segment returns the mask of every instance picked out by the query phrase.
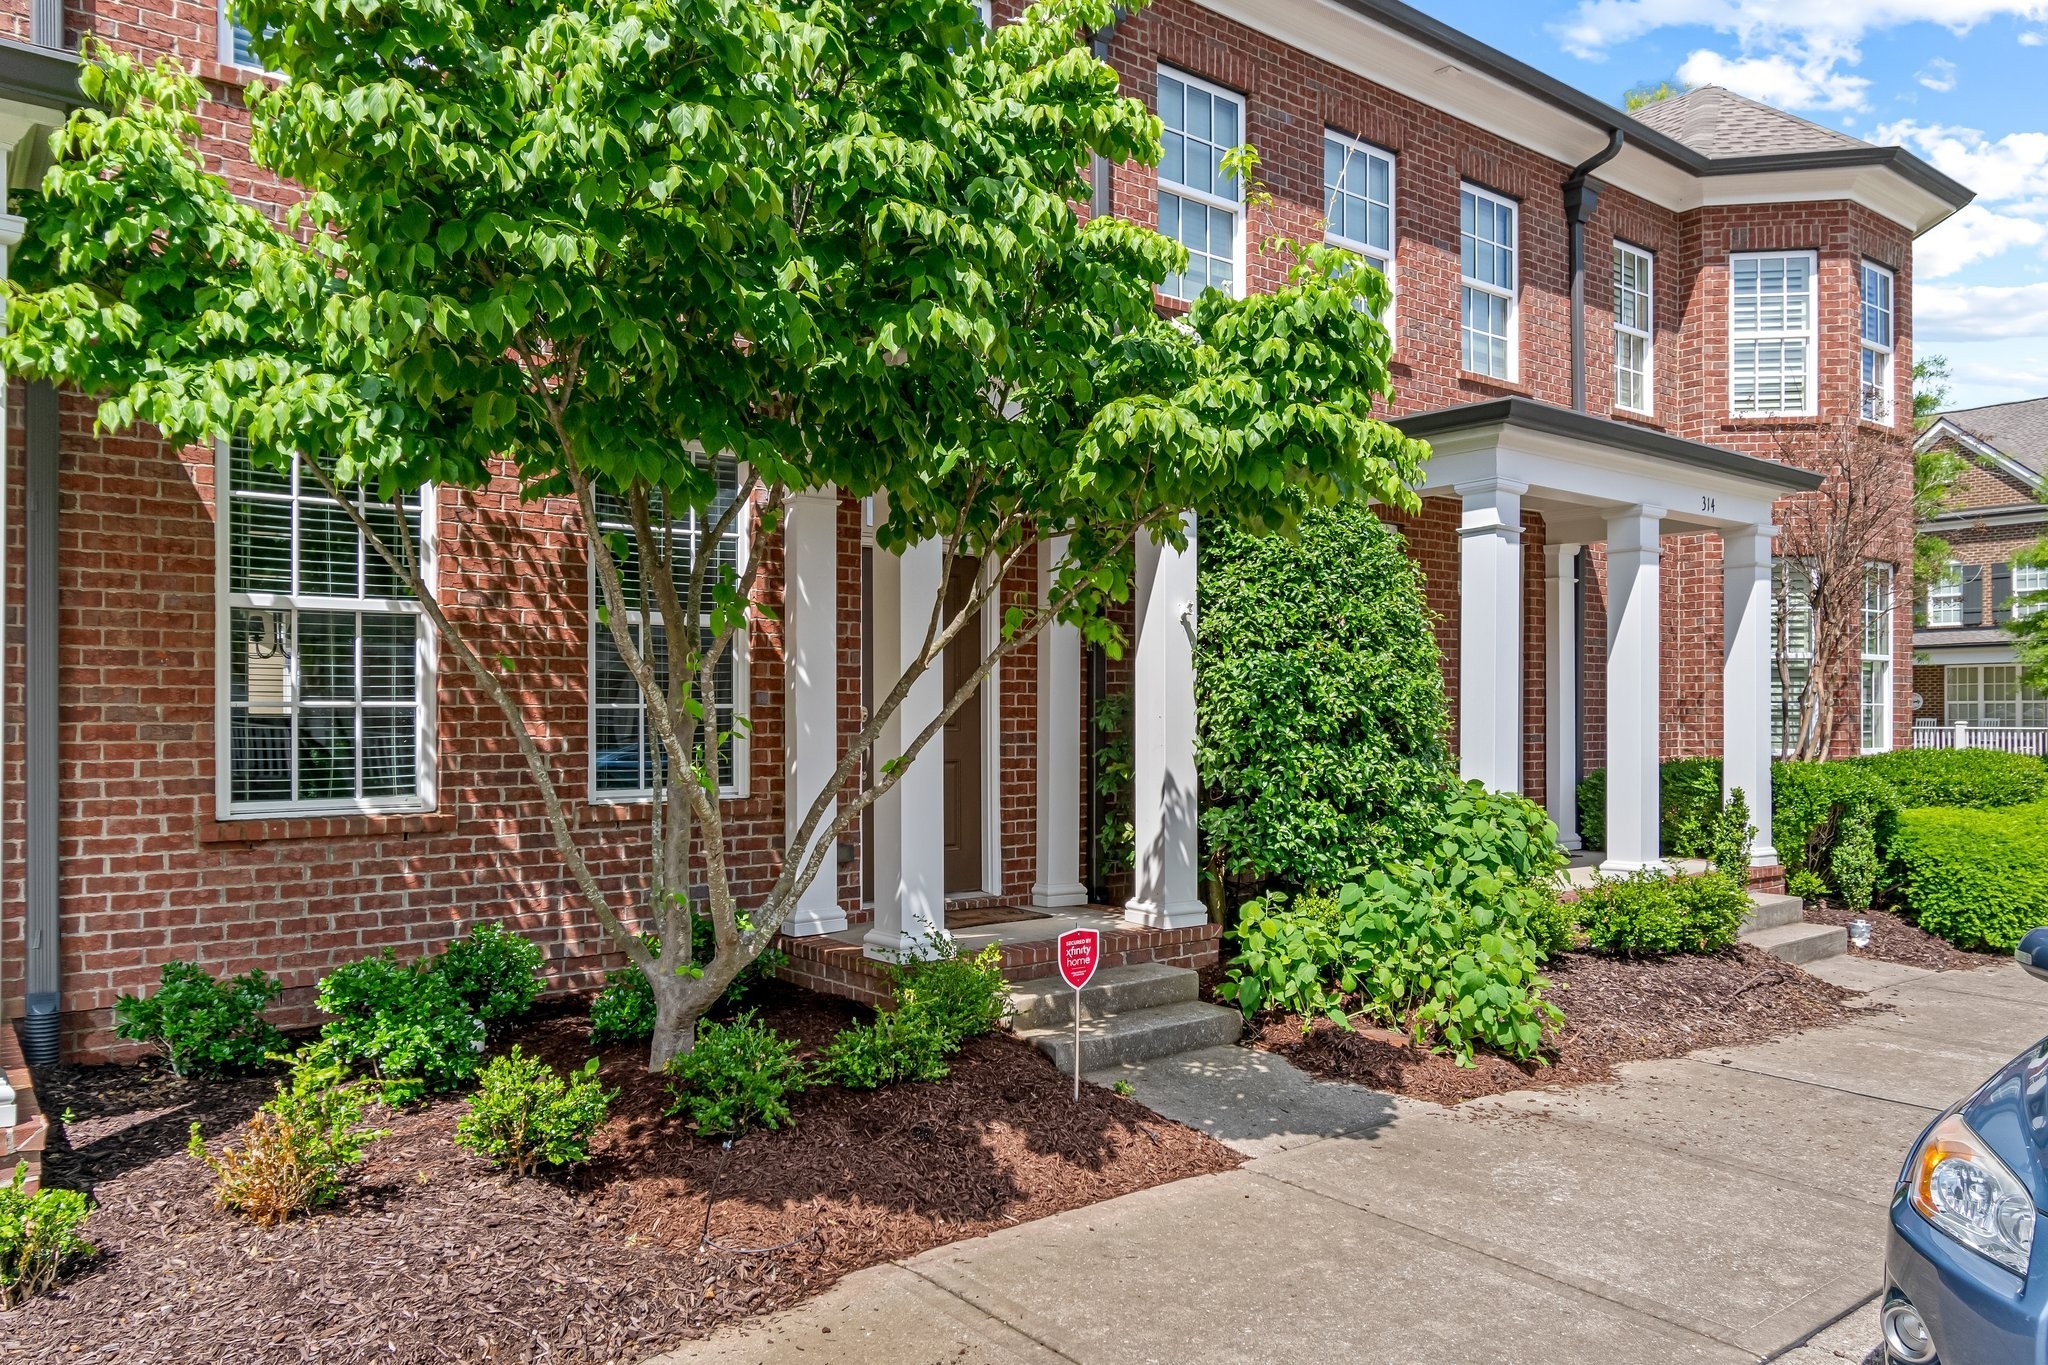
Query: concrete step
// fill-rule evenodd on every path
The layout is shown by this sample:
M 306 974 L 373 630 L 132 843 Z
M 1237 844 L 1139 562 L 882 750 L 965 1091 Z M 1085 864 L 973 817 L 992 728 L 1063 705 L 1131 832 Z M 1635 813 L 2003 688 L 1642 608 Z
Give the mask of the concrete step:
M 1080 994 L 1084 1021 L 1197 1000 L 1200 980 L 1194 969 L 1151 963 L 1100 970 Z M 1012 1027 L 1020 1031 L 1072 1027 L 1076 992 L 1059 977 L 1022 982 L 1011 989 Z
M 1128 1062 L 1142 1061 L 1206 1047 L 1221 1046 L 1235 1042 L 1242 1030 L 1242 1018 L 1237 1010 L 1192 1000 L 1084 1021 L 1081 1026 L 1081 1060 L 1084 1073 Z M 1070 1021 L 1066 1027 L 1019 1030 L 1019 1035 L 1034 1043 L 1051 1058 L 1063 1073 L 1072 1073 L 1075 1035 Z
M 1803 916 L 1803 901 L 1797 897 L 1775 893 L 1753 891 L 1748 894 L 1753 907 L 1740 926 L 1743 933 L 1801 923 Z
M 1741 941 L 1785 962 L 1803 964 L 1843 954 L 1847 946 L 1846 928 L 1838 926 L 1797 923 L 1761 929 L 1741 934 Z

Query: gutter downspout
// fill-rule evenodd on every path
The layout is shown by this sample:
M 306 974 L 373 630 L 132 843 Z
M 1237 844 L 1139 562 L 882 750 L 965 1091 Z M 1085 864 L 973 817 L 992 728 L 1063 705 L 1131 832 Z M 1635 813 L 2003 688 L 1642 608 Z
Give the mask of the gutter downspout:
M 1599 189 L 1590 179 L 1592 173 L 1614 159 L 1623 150 L 1627 132 L 1618 126 L 1611 131 L 1607 148 L 1573 169 L 1563 186 L 1564 205 L 1569 229 L 1569 256 L 1571 323 L 1571 377 L 1573 410 L 1583 413 L 1587 410 L 1586 383 L 1586 332 L 1584 315 L 1586 274 L 1585 229 L 1597 211 Z
M 24 956 L 24 1056 L 32 1067 L 57 1061 L 59 1025 L 58 804 L 58 529 L 59 403 L 56 388 L 45 381 L 27 384 L 25 398 L 25 535 L 23 727 L 25 733 Z

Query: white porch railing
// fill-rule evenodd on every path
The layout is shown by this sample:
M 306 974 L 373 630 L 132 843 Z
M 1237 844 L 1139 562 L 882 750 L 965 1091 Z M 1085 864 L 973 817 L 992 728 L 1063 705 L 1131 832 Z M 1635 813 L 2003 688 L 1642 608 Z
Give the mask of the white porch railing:
M 1978 748 L 2048 758 L 2048 728 L 2030 727 L 1975 726 L 1964 723 L 1957 723 L 1951 726 L 1916 726 L 1913 731 L 1913 747 L 1917 749 L 1949 749 Z

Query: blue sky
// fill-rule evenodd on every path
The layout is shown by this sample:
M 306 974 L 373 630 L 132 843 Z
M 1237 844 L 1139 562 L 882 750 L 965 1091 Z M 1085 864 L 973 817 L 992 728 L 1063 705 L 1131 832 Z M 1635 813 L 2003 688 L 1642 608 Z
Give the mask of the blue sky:
M 1411 0 L 1449 23 L 1612 103 L 1635 83 L 1674 77 L 1689 84 L 1719 84 L 1876 143 L 1904 145 L 1978 192 L 1977 203 L 1920 239 L 1916 251 L 1916 345 L 1919 355 L 1944 354 L 1952 367 L 1952 407 L 2048 396 L 2048 0 Z

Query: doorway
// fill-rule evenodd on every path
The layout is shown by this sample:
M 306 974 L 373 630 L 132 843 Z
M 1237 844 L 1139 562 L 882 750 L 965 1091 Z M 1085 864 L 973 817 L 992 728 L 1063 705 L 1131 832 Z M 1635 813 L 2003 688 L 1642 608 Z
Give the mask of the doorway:
M 980 689 L 959 707 L 944 727 L 944 876 L 946 894 L 972 894 L 986 890 L 984 872 L 984 836 L 985 722 L 982 694 Z M 946 648 L 942 669 L 944 693 L 948 699 L 970 679 L 984 657 L 983 622 L 979 612 Z M 949 622 L 970 603 L 981 568 L 980 560 L 963 556 L 953 562 L 946 592 L 946 617 Z

